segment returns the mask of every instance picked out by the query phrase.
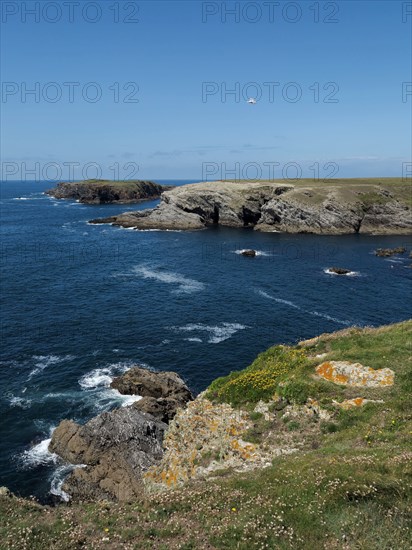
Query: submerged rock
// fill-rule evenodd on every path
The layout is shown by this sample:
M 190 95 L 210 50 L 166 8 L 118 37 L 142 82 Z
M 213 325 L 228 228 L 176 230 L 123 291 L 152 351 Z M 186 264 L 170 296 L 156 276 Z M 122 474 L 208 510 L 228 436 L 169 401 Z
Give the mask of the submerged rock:
M 63 420 L 53 433 L 49 449 L 70 463 L 80 465 L 68 476 L 63 485 L 63 490 L 76 500 L 93 500 L 102 499 L 126 501 L 136 498 L 142 493 L 142 474 L 161 459 L 163 453 L 162 440 L 168 425 L 131 407 L 126 407 L 101 414 L 83 425 L 79 425 L 69 420 Z
M 397 247 L 395 248 L 390 248 L 382 249 L 384 248 L 379 248 L 375 251 L 375 255 L 381 257 L 388 257 L 399 254 L 403 254 L 407 251 L 405 247 Z

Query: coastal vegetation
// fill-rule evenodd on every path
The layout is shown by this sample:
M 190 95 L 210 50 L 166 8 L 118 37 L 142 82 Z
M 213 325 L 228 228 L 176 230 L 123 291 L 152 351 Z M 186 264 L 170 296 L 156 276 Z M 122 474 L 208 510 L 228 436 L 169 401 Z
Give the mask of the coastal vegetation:
M 79 502 L 51 507 L 0 492 L 0 548 L 61 549 L 81 548 L 168 549 L 316 549 L 410 549 L 412 522 L 412 401 L 412 320 L 378 328 L 352 328 L 304 341 L 295 346 L 275 346 L 259 355 L 250 366 L 214 381 L 205 393 L 189 404 L 184 418 L 190 422 L 189 410 L 198 411 L 197 403 L 207 403 L 207 411 L 232 411 L 247 419 L 247 430 L 243 436 L 251 446 L 275 450 L 278 440 L 297 448 L 292 454 L 274 454 L 266 465 L 236 471 L 224 457 L 214 455 L 206 448 L 199 450 L 203 469 L 212 462 L 222 464 L 207 477 L 197 477 L 159 492 L 149 493 L 131 502 Z M 384 383 L 347 384 L 343 379 L 318 375 L 329 371 L 317 368 L 321 365 L 355 365 L 369 367 L 376 373 L 391 371 L 394 377 Z M 192 419 L 199 426 L 200 417 L 195 415 Z

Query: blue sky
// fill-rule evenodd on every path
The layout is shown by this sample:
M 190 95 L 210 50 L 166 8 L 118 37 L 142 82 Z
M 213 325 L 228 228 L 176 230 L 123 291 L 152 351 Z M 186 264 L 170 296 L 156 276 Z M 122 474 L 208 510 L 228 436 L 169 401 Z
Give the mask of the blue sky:
M 334 176 L 402 176 L 402 163 L 411 162 L 411 118 L 412 94 L 402 99 L 402 83 L 411 82 L 411 41 L 412 7 L 409 2 L 386 1 L 300 2 L 227 2 L 168 1 L 134 2 L 27 2 L 26 9 L 35 9 L 36 15 L 24 13 L 24 3 L 2 1 L 2 97 L 1 150 L 3 162 L 3 179 L 46 179 L 88 176 L 202 180 L 226 177 L 264 177 L 298 174 L 311 178 L 317 172 L 322 178 L 337 170 Z M 255 106 L 246 102 L 248 96 L 258 97 Z M 37 87 L 37 96 L 24 92 Z M 228 95 L 224 89 L 239 92 Z M 73 82 L 71 99 L 69 82 Z M 30 178 L 30 170 L 38 173 Z M 96 93 L 102 96 L 93 102 Z

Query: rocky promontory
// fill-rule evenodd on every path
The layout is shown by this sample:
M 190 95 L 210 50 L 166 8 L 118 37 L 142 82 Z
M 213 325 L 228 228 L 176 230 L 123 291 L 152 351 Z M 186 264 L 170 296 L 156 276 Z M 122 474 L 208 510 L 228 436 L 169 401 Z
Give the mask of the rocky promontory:
M 246 227 L 265 232 L 336 234 L 362 233 L 367 234 L 409 234 L 412 230 L 412 218 L 410 184 L 398 178 L 330 180 L 326 183 L 312 180 L 301 180 L 296 183 L 285 181 L 271 181 L 249 182 L 221 181 L 192 184 L 177 187 L 162 194 L 160 205 L 155 208 L 136 212 L 129 212 L 107 218 L 92 220 L 91 223 L 109 223 L 119 226 L 139 229 L 186 230 L 202 229 L 213 225 L 242 228 Z
M 62 182 L 52 189 L 45 193 L 58 199 L 74 199 L 81 203 L 94 204 L 125 203 L 131 203 L 144 201 L 158 199 L 165 190 L 171 189 L 171 186 L 163 186 L 151 181 L 136 180 L 122 181 L 100 180 L 86 180 L 79 182 Z
M 168 426 L 163 420 L 169 422 L 176 414 L 179 408 L 183 408 L 193 397 L 183 380 L 174 372 L 153 372 L 135 366 L 123 375 L 113 380 L 112 387 L 121 393 L 131 395 L 141 395 L 142 399 L 129 406 L 103 413 L 93 418 L 83 426 L 69 420 L 63 420 L 53 433 L 49 447 L 50 451 L 59 455 L 63 460 L 76 466 L 74 470 L 65 480 L 63 490 L 74 500 L 117 500 L 126 501 L 139 497 L 143 491 L 142 475 L 152 466 L 159 462 L 163 455 L 163 438 Z

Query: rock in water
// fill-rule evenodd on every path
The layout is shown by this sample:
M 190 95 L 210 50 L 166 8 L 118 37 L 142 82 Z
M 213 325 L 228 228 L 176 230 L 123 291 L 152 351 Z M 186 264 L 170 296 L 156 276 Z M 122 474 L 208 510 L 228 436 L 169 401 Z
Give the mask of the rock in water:
M 242 250 L 241 253 L 243 256 L 250 257 L 255 257 L 256 255 L 256 251 L 252 249 L 248 249 L 246 250 Z
M 74 470 L 65 481 L 63 488 L 74 500 L 95 500 L 102 499 L 128 501 L 137 498 L 142 492 L 142 474 L 159 461 L 163 454 L 162 442 L 167 425 L 151 416 L 141 412 L 132 407 L 125 407 L 101 414 L 82 426 L 67 420 L 62 421 L 53 434 L 49 450 L 58 454 L 66 461 L 83 466 Z
M 47 194 L 59 199 L 74 199 L 81 203 L 94 204 L 123 203 L 128 203 L 139 202 L 147 200 L 153 200 L 159 198 L 162 192 L 171 189 L 171 186 L 163 186 L 154 182 L 137 180 L 123 181 L 97 180 L 84 180 L 86 181 L 72 183 L 64 182 L 60 183 L 53 189 L 46 191 Z
M 375 255 L 381 257 L 389 257 L 398 254 L 403 254 L 407 251 L 405 247 L 397 247 L 392 249 L 391 248 L 387 248 L 385 249 L 379 248 L 375 251 Z
M 330 267 L 332 268 L 328 268 L 328 271 L 339 275 L 345 275 L 351 273 L 351 270 L 346 269 L 342 268 L 334 267 Z
M 111 384 L 111 387 L 126 395 L 141 395 L 143 399 L 133 404 L 134 408 L 149 413 L 165 422 L 169 422 L 174 416 L 178 408 L 184 407 L 189 401 L 193 400 L 193 396 L 189 389 L 179 375 L 173 372 L 154 372 L 138 367 L 133 367 L 124 374 L 114 379 Z

